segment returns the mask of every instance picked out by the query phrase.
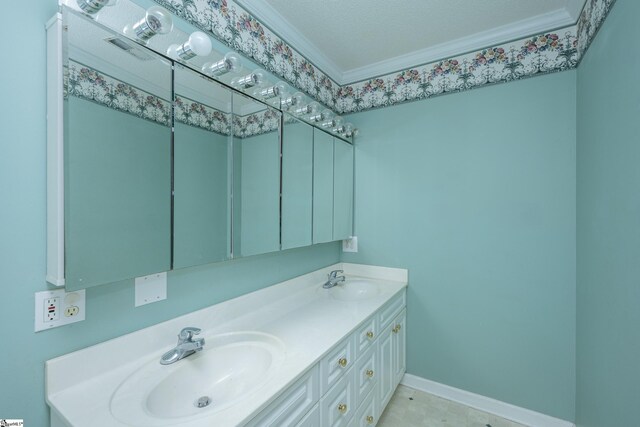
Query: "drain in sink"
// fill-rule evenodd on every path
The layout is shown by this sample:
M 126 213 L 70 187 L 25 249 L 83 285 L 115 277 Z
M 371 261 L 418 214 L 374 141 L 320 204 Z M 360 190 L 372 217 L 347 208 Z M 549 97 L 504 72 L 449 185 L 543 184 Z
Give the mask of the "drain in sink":
M 209 406 L 211 403 L 211 398 L 207 396 L 202 396 L 195 401 L 194 405 L 198 408 L 203 408 Z

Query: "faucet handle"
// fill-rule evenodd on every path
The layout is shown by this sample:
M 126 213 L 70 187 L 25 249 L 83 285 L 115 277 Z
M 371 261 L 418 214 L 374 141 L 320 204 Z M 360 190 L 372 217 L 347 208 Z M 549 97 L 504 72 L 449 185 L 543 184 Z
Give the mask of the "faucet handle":
M 181 330 L 181 331 L 178 336 L 180 340 L 188 341 L 192 339 L 193 335 L 198 335 L 201 331 L 201 329 L 194 327 L 186 327 Z
M 344 271 L 342 270 L 334 270 L 329 273 L 329 278 L 331 279 L 335 279 L 339 273 L 340 274 L 344 273 Z

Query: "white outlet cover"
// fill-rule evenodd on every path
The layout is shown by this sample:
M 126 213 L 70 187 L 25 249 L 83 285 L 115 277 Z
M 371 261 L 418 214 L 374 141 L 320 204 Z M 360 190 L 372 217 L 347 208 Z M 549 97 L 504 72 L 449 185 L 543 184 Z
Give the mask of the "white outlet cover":
M 344 239 L 342 242 L 342 251 L 345 252 L 358 252 L 358 240 L 356 236 L 352 236 L 348 239 Z
M 86 302 L 85 290 L 67 292 L 63 289 L 56 289 L 56 290 L 37 292 L 35 294 L 35 305 L 34 328 L 35 332 L 41 331 L 85 320 Z M 58 302 L 57 313 L 55 320 L 45 321 L 46 313 L 45 302 L 49 299 L 57 298 Z M 68 316 L 64 315 L 67 309 L 76 314 Z
M 167 299 L 167 273 L 163 272 L 146 276 L 135 278 L 135 307 Z

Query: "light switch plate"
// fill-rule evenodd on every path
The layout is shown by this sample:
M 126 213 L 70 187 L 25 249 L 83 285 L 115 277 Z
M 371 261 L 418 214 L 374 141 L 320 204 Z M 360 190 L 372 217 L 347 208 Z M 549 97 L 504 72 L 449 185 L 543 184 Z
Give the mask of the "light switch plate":
M 63 289 L 56 289 L 56 290 L 37 292 L 35 294 L 35 332 L 53 328 L 85 320 L 86 303 L 85 290 L 81 290 L 72 292 L 67 292 Z
M 135 307 L 167 299 L 167 273 L 163 272 L 146 276 L 135 278 Z
M 345 252 L 358 252 L 358 241 L 356 236 L 352 236 L 348 239 L 346 239 L 342 241 L 342 251 Z

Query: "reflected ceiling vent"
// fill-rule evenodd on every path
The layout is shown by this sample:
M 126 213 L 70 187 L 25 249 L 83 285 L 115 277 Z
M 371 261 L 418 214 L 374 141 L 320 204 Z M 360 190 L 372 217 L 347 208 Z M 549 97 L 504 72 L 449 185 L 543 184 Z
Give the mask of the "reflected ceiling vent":
M 138 47 L 134 44 L 123 38 L 117 37 L 110 37 L 105 39 L 105 41 L 112 45 L 117 47 L 120 49 L 125 51 L 140 60 L 145 61 L 153 60 L 154 57 L 142 49 Z

